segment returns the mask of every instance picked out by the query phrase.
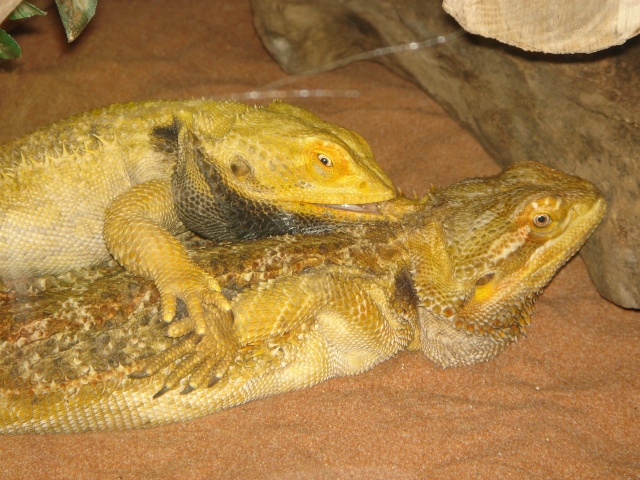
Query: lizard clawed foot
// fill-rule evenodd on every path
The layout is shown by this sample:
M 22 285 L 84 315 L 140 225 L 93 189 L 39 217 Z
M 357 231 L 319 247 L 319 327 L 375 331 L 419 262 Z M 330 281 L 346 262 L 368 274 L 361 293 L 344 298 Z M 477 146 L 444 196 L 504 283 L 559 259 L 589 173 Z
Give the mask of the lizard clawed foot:
M 212 315 L 209 321 L 204 336 L 192 332 L 195 322 L 190 318 L 184 318 L 169 326 L 166 333 L 173 338 L 183 336 L 185 332 L 191 332 L 183 339 L 163 352 L 151 358 L 141 369 L 130 374 L 130 378 L 143 378 L 153 375 L 172 363 L 177 364 L 166 377 L 162 387 L 152 398 L 157 398 L 167 392 L 179 386 L 183 379 L 188 378 L 187 384 L 180 393 L 187 394 L 204 385 L 208 387 L 213 385 L 223 377 L 233 359 L 238 347 L 236 338 L 232 328 L 232 316 L 230 312 L 226 312 L 222 315 Z
M 176 315 L 177 298 L 180 298 L 186 305 L 191 322 L 182 324 L 186 327 L 187 325 L 199 335 L 204 335 L 207 330 L 207 316 L 205 312 L 205 304 L 211 309 L 216 309 L 222 312 L 229 311 L 231 307 L 229 301 L 222 295 L 220 287 L 217 281 L 203 270 L 193 264 L 189 264 L 180 269 L 174 269 L 158 276 L 156 284 L 160 293 L 163 320 L 168 323 L 173 321 Z M 182 333 L 174 336 L 181 336 L 190 331 L 185 329 Z
M 188 379 L 187 384 L 181 393 L 188 393 L 203 385 L 212 385 L 224 376 L 238 348 L 236 337 L 232 327 L 233 321 L 228 300 L 221 294 L 219 285 L 212 277 L 195 265 L 187 265 L 185 269 L 173 269 L 158 276 L 156 283 L 160 292 L 162 309 L 162 317 L 164 321 L 171 322 L 176 314 L 177 298 L 181 299 L 187 307 L 188 317 L 173 321 L 167 328 L 167 336 L 174 338 L 185 337 L 163 352 L 149 359 L 141 369 L 130 374 L 130 378 L 144 378 L 155 374 L 169 365 L 174 364 L 173 370 L 165 377 L 163 387 L 153 396 L 156 398 L 180 385 L 184 379 Z

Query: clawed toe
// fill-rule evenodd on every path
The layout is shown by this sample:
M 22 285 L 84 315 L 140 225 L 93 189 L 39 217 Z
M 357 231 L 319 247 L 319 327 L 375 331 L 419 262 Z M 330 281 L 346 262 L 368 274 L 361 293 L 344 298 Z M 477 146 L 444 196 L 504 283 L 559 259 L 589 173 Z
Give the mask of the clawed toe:
M 154 394 L 152 398 L 155 399 L 156 399 L 163 395 L 171 389 L 171 388 L 166 385 L 163 385 L 163 386 L 158 392 Z
M 217 374 L 210 378 L 208 383 L 207 384 L 207 388 L 209 388 L 213 386 L 219 382 L 221 380 L 222 376 L 220 376 Z
M 145 369 L 140 369 L 142 370 L 135 371 L 128 374 L 128 377 L 132 379 L 141 379 L 149 377 L 152 374 Z

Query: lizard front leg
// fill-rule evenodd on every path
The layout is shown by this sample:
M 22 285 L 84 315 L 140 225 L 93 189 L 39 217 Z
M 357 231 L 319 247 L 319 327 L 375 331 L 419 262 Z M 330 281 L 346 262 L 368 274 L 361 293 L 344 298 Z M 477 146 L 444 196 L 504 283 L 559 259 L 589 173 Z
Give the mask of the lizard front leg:
M 186 230 L 180 221 L 175 210 L 169 181 L 155 180 L 135 186 L 115 199 L 107 210 L 103 232 L 106 246 L 119 263 L 132 272 L 153 279 L 160 293 L 162 317 L 168 323 L 175 318 L 177 298 L 186 304 L 189 319 L 169 326 L 168 335 L 174 337 L 182 336 L 193 328 L 199 337 L 195 340 L 182 342 L 179 347 L 156 359 L 152 359 L 136 376 L 145 376 L 153 373 L 172 360 L 176 350 L 180 351 L 182 357 L 189 354 L 166 380 L 164 391 L 176 385 L 182 377 L 192 374 L 191 387 L 196 388 L 206 376 L 202 369 L 213 370 L 216 377 L 221 377 L 230 362 L 232 352 L 236 349 L 235 340 L 224 326 L 230 305 L 221 293 L 218 282 L 190 259 L 185 248 L 174 235 Z M 208 321 L 208 316 L 213 316 L 213 321 Z

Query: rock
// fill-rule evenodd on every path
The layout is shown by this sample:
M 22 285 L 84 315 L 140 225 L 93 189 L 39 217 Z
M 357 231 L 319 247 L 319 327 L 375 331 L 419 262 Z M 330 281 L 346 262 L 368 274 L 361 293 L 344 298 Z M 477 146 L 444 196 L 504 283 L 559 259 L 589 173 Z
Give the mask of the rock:
M 525 50 L 552 53 L 589 53 L 624 43 L 628 39 L 640 33 L 640 2 L 617 1 L 599 2 L 586 2 L 582 0 L 443 0 L 443 9 L 456 19 L 466 31 L 498 40 Z
M 600 293 L 606 298 L 625 308 L 640 308 L 640 41 L 636 38 L 617 48 L 595 55 L 556 56 L 526 53 L 461 31 L 458 26 L 442 9 L 439 0 L 348 0 L 251 0 L 255 26 L 265 46 L 287 72 L 299 73 L 342 62 L 347 57 L 383 47 L 406 44 L 404 52 L 375 58 L 381 63 L 418 84 L 474 135 L 502 167 L 520 160 L 534 160 L 593 181 L 602 189 L 610 204 L 608 216 L 582 250 L 590 274 Z M 416 49 L 424 39 L 431 47 Z

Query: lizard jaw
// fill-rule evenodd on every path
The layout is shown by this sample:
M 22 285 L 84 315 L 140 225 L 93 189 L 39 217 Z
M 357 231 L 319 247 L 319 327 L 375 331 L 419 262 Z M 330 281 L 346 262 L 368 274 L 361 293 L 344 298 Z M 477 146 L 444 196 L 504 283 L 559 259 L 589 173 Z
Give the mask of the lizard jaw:
M 377 203 L 367 203 L 363 204 L 317 204 L 320 206 L 326 208 L 338 210 L 348 211 L 358 213 L 363 213 L 379 215 L 381 214 L 379 204 Z

